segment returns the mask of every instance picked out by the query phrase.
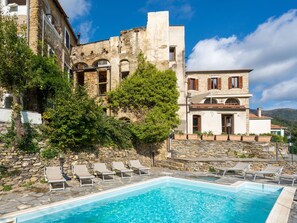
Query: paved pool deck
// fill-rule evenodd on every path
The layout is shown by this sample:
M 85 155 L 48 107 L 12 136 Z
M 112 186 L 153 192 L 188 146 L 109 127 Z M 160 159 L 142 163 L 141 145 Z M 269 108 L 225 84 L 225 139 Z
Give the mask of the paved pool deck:
M 172 170 L 160 168 L 152 168 L 151 175 L 144 175 L 140 176 L 135 173 L 132 178 L 121 179 L 118 175 L 113 182 L 102 182 L 101 178 L 96 178 L 93 187 L 91 186 L 80 187 L 78 181 L 74 179 L 67 181 L 67 186 L 66 190 L 49 192 L 49 187 L 47 183 L 37 183 L 33 185 L 25 187 L 20 187 L 8 192 L 0 192 L 0 217 L 6 214 L 30 208 L 38 206 L 78 197 L 122 186 L 144 181 L 163 176 L 169 176 L 194 180 L 211 182 L 221 184 L 229 185 L 239 181 L 243 181 L 242 176 L 228 175 L 224 177 L 209 173 L 189 172 Z M 294 200 L 290 214 L 289 223 L 297 223 L 297 202 Z M 277 184 L 278 183 L 268 178 L 260 178 L 255 181 L 259 183 Z M 284 186 L 290 186 L 290 182 L 285 182 Z M 245 180 L 248 181 L 252 181 L 251 176 Z M 295 200 L 297 200 L 297 195 L 295 195 Z

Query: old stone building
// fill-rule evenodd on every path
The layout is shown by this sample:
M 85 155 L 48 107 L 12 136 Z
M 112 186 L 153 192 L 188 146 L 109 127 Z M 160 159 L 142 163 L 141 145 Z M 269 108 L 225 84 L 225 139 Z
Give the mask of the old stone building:
M 65 12 L 61 6 L 58 0 L 1 0 L 0 4 L 3 6 L 3 10 L 6 15 L 10 15 L 17 16 L 18 20 L 18 24 L 26 29 L 26 36 L 29 45 L 33 52 L 42 55 L 55 55 L 62 69 L 70 73 L 71 64 L 70 63 L 70 56 L 73 47 L 77 45 L 77 40 L 74 32 L 68 20 L 68 18 Z M 37 106 L 37 102 L 32 95 L 30 98 L 30 103 L 26 109 L 31 109 L 36 110 Z M 10 107 L 12 103 L 7 103 L 6 100 L 9 101 L 9 97 L 5 98 L 1 97 L 2 101 L 2 107 Z M 1 91 L 0 95 L 4 95 Z
M 132 74 L 137 69 L 137 55 L 141 52 L 145 55 L 148 61 L 156 65 L 159 70 L 173 69 L 176 73 L 178 81 L 177 85 L 180 95 L 178 102 L 180 106 L 179 115 L 183 126 L 185 126 L 185 117 L 184 113 L 185 99 L 185 51 L 184 26 L 173 26 L 169 25 L 169 13 L 165 11 L 163 12 L 154 12 L 148 13 L 148 18 L 146 27 L 133 28 L 129 30 L 121 31 L 119 36 L 109 38 L 109 39 L 86 44 L 79 45 L 73 48 L 72 55 L 72 60 L 75 85 L 80 85 L 85 86 L 89 94 L 94 97 L 105 97 L 106 93 L 116 88 L 121 82 L 125 78 Z M 123 117 L 129 114 L 120 114 L 121 118 L 134 118 L 132 117 Z

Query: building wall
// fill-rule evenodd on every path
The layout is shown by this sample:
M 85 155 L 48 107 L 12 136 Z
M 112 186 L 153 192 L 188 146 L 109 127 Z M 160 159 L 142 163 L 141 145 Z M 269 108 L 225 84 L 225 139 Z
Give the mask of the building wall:
M 250 134 L 257 134 L 270 133 L 271 131 L 271 119 L 251 119 L 249 120 L 250 128 Z
M 211 131 L 214 134 L 218 135 L 222 134 L 222 114 L 232 114 L 234 118 L 234 134 L 245 134 L 246 132 L 246 115 L 245 111 L 219 111 L 206 110 L 202 111 L 192 111 L 188 114 L 189 122 L 189 126 L 188 133 L 191 134 L 193 133 L 193 115 L 200 115 L 201 117 L 201 132 L 207 132 Z
M 98 88 L 98 76 L 99 72 L 107 71 L 107 93 L 115 88 L 121 83 L 121 72 L 128 71 L 130 76 L 137 69 L 137 57 L 140 52 L 144 54 L 149 62 L 156 65 L 157 68 L 161 70 L 171 69 L 175 71 L 178 81 L 178 88 L 180 95 L 178 102 L 181 108 L 179 112 L 180 117 L 185 124 L 185 113 L 182 111 L 185 110 L 185 58 L 184 53 L 185 49 L 184 30 L 184 26 L 169 26 L 169 12 L 153 12 L 148 14 L 147 27 L 134 28 L 129 30 L 121 31 L 119 37 L 112 37 L 106 40 L 80 45 L 73 48 L 71 59 L 74 71 L 74 84 L 78 84 L 78 73 L 83 72 L 85 76 L 84 80 L 84 84 L 88 86 L 88 92 L 91 96 L 96 97 L 100 96 Z M 176 57 L 174 61 L 169 61 L 169 50 L 170 46 L 176 46 Z M 94 63 L 100 60 L 108 60 L 108 66 L 94 67 Z M 84 69 L 78 69 L 76 64 L 84 64 Z M 92 78 L 89 76 L 92 72 Z

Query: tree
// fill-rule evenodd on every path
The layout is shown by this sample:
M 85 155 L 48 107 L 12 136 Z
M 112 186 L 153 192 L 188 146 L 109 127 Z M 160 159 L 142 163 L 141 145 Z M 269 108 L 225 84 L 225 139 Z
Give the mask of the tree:
M 171 70 L 160 71 L 151 63 L 147 62 L 143 54 L 139 54 L 138 59 L 138 67 L 135 73 L 122 82 L 120 86 L 109 94 L 109 99 L 110 107 L 115 113 L 121 110 L 133 113 L 137 117 L 138 121 L 134 122 L 131 126 L 131 130 L 137 141 L 144 143 L 151 144 L 163 142 L 167 138 L 170 133 L 170 130 L 174 128 L 179 122 L 177 114 L 178 108 L 177 102 L 179 94 L 177 88 L 177 79 L 175 73 Z
M 16 19 L 12 17 L 5 16 L 0 12 L 0 86 L 7 89 L 12 93 L 13 99 L 13 119 L 15 127 L 16 135 L 16 141 L 21 140 L 25 133 L 21 120 L 21 109 L 22 111 L 21 96 L 25 91 L 28 83 L 32 77 L 32 59 L 33 54 L 28 45 L 27 44 L 26 40 L 23 36 L 22 29 L 17 26 Z
M 53 108 L 48 109 L 44 116 L 44 117 L 47 122 L 45 132 L 50 141 L 52 147 L 64 152 L 71 151 L 78 151 L 92 148 L 98 141 L 97 135 L 99 127 L 100 119 L 102 118 L 103 110 L 97 105 L 93 99 L 89 98 L 84 89 L 78 88 L 73 92 L 61 95 L 54 100 Z

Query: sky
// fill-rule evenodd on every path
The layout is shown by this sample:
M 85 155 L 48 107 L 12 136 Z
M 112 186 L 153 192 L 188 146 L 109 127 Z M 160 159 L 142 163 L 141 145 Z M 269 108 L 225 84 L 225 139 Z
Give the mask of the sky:
M 82 34 L 81 39 L 83 43 L 108 39 L 113 36 L 119 36 L 121 30 L 125 30 L 137 27 L 146 26 L 147 12 L 162 11 L 170 11 L 170 25 L 185 25 L 186 56 L 187 70 L 217 70 L 249 68 L 253 69 L 249 76 L 250 92 L 254 95 L 251 99 L 251 108 L 261 107 L 266 110 L 278 108 L 297 108 L 297 0 L 125 0 L 59 0 L 64 8 L 75 31 Z

